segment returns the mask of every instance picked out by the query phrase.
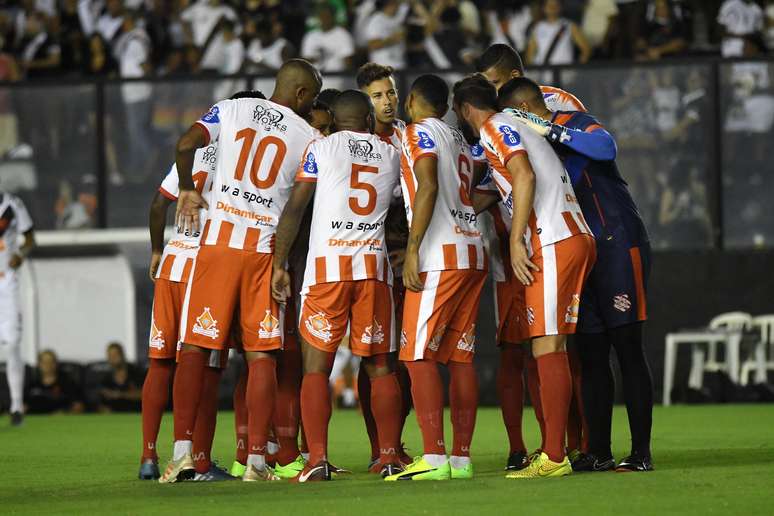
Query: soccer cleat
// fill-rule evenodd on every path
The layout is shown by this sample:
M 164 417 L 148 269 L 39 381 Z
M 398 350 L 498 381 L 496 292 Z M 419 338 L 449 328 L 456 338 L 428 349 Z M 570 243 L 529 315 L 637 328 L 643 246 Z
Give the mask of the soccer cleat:
M 572 473 L 572 466 L 566 456 L 563 461 L 558 463 L 551 461 L 546 453 L 542 452 L 539 457 L 531 462 L 528 467 L 521 470 L 512 472 L 507 474 L 505 478 L 512 479 L 545 478 L 558 477 L 568 475 Z
M 302 471 L 295 477 L 291 479 L 291 482 L 300 483 L 322 481 L 331 481 L 331 465 L 326 461 L 321 461 L 313 466 L 306 464 Z
M 571 464 L 580 459 L 584 454 L 578 449 L 574 449 L 567 452 L 567 456 Z
M 344 474 L 352 474 L 352 471 L 342 468 L 336 466 L 330 463 L 328 463 L 328 468 L 330 472 L 333 476 Z
M 638 472 L 653 471 L 653 467 L 651 458 L 649 455 L 641 456 L 638 454 L 632 454 L 621 461 L 615 469 L 616 472 Z
M 170 460 L 163 474 L 159 479 L 159 483 L 174 483 L 178 481 L 189 480 L 194 477 L 195 471 L 193 459 L 191 454 L 187 453 L 180 460 Z
M 526 452 L 522 451 L 518 452 L 510 453 L 505 469 L 507 471 L 517 471 L 523 469 L 528 466 L 529 462 Z
M 406 452 L 405 443 L 401 443 L 398 452 L 398 457 L 401 463 L 405 466 L 407 466 L 413 462 L 413 460 Z
M 452 480 L 469 480 L 473 478 L 473 467 L 472 463 L 468 463 L 467 465 L 462 468 L 455 468 L 452 466 L 450 466 Z
M 269 466 L 265 465 L 260 469 L 251 464 L 251 465 L 246 466 L 245 472 L 242 477 L 243 482 L 281 481 L 281 478 L 275 474 L 273 469 Z
M 375 458 L 377 459 L 371 459 L 368 466 L 368 472 L 373 474 L 380 473 L 381 471 L 381 463 L 379 458 Z
M 11 421 L 11 426 L 16 427 L 20 427 L 23 423 L 23 415 L 22 413 L 17 411 L 18 412 L 13 412 L 10 417 Z
M 542 448 L 535 449 L 532 453 L 527 456 L 527 463 L 530 464 L 541 456 L 542 452 Z
M 407 466 L 404 471 L 384 478 L 385 481 L 421 480 L 451 480 L 451 474 L 449 462 L 447 460 L 441 467 L 433 467 L 425 460 L 423 456 L 415 457 L 413 462 Z
M 615 460 L 611 457 L 607 459 L 601 459 L 593 454 L 581 454 L 583 455 L 570 463 L 574 472 L 595 472 L 610 471 L 616 468 Z
M 281 478 L 286 479 L 290 479 L 295 477 L 303 470 L 306 462 L 300 454 L 295 460 L 284 466 L 277 463 L 274 469 L 275 474 Z
M 152 459 L 145 459 L 141 464 L 139 471 L 138 478 L 141 480 L 155 480 L 160 478 L 160 473 L 157 462 Z
M 193 480 L 197 482 L 209 482 L 228 481 L 237 480 L 237 477 L 231 475 L 226 470 L 221 468 L 214 463 L 211 463 L 209 470 L 204 473 L 196 473 Z
M 246 466 L 235 460 L 232 465 L 229 472 L 231 476 L 238 477 L 242 477 L 246 470 Z
M 379 464 L 381 467 L 380 471 L 380 475 L 383 479 L 389 476 L 396 475 L 404 471 L 404 466 L 400 463 L 391 463 L 382 465 L 380 462 Z

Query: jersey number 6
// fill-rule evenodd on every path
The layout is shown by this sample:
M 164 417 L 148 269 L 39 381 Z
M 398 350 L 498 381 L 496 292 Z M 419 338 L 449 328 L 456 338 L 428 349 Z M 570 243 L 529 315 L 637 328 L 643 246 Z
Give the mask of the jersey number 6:
M 377 197 L 377 192 L 373 185 L 359 181 L 359 173 L 378 173 L 378 168 L 376 167 L 358 164 L 353 164 L 350 179 L 350 187 L 354 190 L 361 190 L 367 192 L 367 202 L 361 206 L 359 197 L 351 196 L 349 199 L 349 206 L 354 213 L 362 216 L 366 216 L 372 213 L 375 209 Z
M 281 166 L 287 151 L 285 142 L 274 136 L 269 135 L 262 138 L 258 144 L 250 169 L 250 179 L 254 186 L 261 189 L 267 189 L 273 186 L 277 178 Z M 252 148 L 257 132 L 251 128 L 245 128 L 236 133 L 235 141 L 244 139 L 235 171 L 235 179 L 239 181 L 243 179 L 249 155 Z M 262 179 L 258 177 L 258 173 L 267 149 L 270 145 L 276 148 L 275 154 L 266 177 Z

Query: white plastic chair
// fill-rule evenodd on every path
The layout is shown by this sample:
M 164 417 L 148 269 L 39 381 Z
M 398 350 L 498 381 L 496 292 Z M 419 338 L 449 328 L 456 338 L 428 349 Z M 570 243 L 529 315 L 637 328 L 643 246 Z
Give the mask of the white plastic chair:
M 743 362 L 740 375 L 740 383 L 746 386 L 749 382 L 750 373 L 755 372 L 755 380 L 756 385 L 767 381 L 767 372 L 774 369 L 774 314 L 758 316 L 753 318 L 752 323 L 753 327 L 759 329 L 759 337 L 754 349 L 753 355 Z

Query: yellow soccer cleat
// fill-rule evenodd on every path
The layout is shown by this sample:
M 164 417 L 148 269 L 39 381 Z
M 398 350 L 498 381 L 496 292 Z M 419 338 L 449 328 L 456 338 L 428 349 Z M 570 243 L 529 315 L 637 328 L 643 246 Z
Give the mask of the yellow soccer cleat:
M 423 480 L 451 480 L 451 469 L 448 461 L 439 467 L 433 467 L 421 456 L 415 458 L 413 462 L 407 466 L 405 470 L 396 474 L 384 477 L 384 481 L 397 481 L 412 480 L 416 481 Z
M 283 479 L 276 475 L 273 469 L 267 465 L 260 469 L 256 468 L 254 465 L 248 464 L 242 478 L 243 482 L 279 481 Z
M 521 470 L 512 472 L 507 474 L 505 478 L 512 479 L 545 478 L 558 477 L 568 475 L 572 473 L 572 467 L 567 457 L 564 458 L 562 462 L 555 462 L 551 461 L 545 452 L 542 452 L 539 457 L 532 461 L 529 466 Z
M 195 474 L 195 469 L 192 455 L 188 453 L 178 460 L 170 460 L 163 474 L 159 479 L 159 483 L 173 483 L 184 480 L 189 480 L 193 478 Z

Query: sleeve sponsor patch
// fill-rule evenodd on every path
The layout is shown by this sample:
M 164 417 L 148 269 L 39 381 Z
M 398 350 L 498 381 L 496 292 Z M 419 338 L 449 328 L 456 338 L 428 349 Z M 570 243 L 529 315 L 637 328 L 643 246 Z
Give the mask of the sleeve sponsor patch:
M 200 119 L 204 122 L 210 124 L 215 124 L 220 123 L 219 116 L 219 109 L 217 106 L 214 106 Z
M 519 134 L 513 127 L 507 125 L 503 125 L 499 127 L 499 131 L 502 135 L 504 143 L 509 147 L 515 147 L 521 143 L 521 138 Z
M 304 162 L 303 169 L 304 173 L 314 175 L 318 175 L 318 169 L 316 163 L 315 158 L 313 153 L 309 152 L 306 157 L 305 164 Z
M 423 131 L 419 131 L 417 134 L 418 142 L 418 146 L 423 149 L 430 149 L 435 148 L 436 144 L 432 139 L 427 133 Z
M 483 156 L 484 152 L 484 149 L 480 142 L 472 145 L 471 144 L 470 149 L 471 153 L 474 158 L 479 159 Z

